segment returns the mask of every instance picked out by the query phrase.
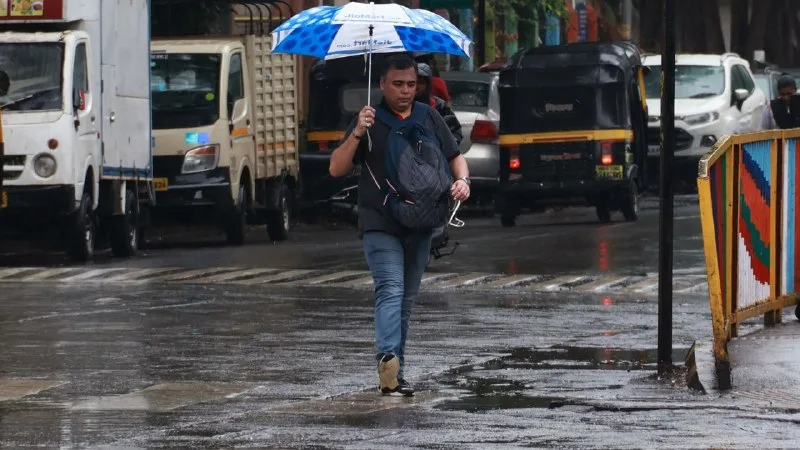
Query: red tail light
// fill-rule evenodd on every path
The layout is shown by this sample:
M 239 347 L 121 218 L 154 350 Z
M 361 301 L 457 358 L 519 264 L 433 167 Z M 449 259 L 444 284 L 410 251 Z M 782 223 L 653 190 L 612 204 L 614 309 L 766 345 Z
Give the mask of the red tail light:
M 601 161 L 602 165 L 613 165 L 613 142 L 601 142 Z
M 520 169 L 521 165 L 519 157 L 519 146 L 509 147 L 509 167 L 512 171 Z
M 498 130 L 494 122 L 485 120 L 476 120 L 471 131 L 470 139 L 472 142 L 485 143 L 497 143 L 499 139 L 499 135 Z

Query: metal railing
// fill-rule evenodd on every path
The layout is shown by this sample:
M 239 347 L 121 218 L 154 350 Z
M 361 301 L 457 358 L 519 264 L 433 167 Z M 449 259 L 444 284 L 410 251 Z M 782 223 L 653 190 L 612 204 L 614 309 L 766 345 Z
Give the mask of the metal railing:
M 799 129 L 769 131 L 725 137 L 700 161 L 697 180 L 713 328 L 717 378 L 720 389 L 729 389 L 731 385 L 731 369 L 727 344 L 738 335 L 739 324 L 746 320 L 763 315 L 766 327 L 782 321 L 782 309 L 797 304 L 800 297 L 800 251 L 797 244 L 800 233 L 800 186 Z

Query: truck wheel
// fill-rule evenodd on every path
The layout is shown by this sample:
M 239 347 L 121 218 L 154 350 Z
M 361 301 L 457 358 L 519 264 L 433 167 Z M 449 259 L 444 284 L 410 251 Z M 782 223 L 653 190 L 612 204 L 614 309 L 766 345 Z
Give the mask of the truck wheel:
M 611 214 L 609 206 L 607 201 L 603 200 L 598 203 L 595 208 L 596 208 L 596 213 L 598 218 L 601 223 L 607 223 L 611 222 Z
M 226 231 L 226 239 L 229 244 L 239 246 L 244 244 L 246 232 L 246 217 L 248 201 L 247 192 L 244 183 L 240 183 L 238 199 L 234 211 L 229 215 Z
M 119 257 L 130 257 L 135 255 L 138 249 L 140 240 L 139 229 L 138 198 L 132 190 L 126 190 L 126 203 L 125 214 L 121 216 L 113 216 L 111 219 L 111 247 L 113 255 Z
M 268 212 L 267 228 L 267 232 L 270 239 L 274 241 L 284 241 L 288 239 L 291 225 L 291 211 L 288 186 L 282 182 L 279 201 L 279 210 Z
M 625 194 L 621 210 L 626 221 L 637 221 L 639 217 L 639 193 L 637 184 L 635 180 L 631 180 L 629 189 Z
M 95 215 L 92 209 L 92 198 L 88 192 L 84 192 L 78 210 L 73 214 L 71 224 L 68 230 L 70 236 L 68 240 L 68 254 L 74 261 L 83 263 L 89 261 L 94 255 L 96 231 Z

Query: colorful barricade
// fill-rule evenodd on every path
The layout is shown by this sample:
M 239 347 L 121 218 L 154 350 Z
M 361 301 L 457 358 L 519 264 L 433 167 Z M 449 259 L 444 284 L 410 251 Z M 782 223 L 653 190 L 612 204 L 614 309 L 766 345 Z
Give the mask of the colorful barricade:
M 800 130 L 777 130 L 725 137 L 699 162 L 698 189 L 714 336 L 714 349 L 719 387 L 724 390 L 731 387 L 731 371 L 727 345 L 732 338 L 737 337 L 739 323 L 764 314 L 765 325 L 770 326 L 780 322 L 782 309 L 798 303 L 800 287 L 800 251 L 797 242 L 800 237 L 800 186 L 798 182 L 800 171 L 800 158 L 797 153 L 800 149 Z

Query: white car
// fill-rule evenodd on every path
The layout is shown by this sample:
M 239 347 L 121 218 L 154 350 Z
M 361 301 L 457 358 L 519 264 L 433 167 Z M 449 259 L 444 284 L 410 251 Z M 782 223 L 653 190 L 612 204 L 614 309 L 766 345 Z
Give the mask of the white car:
M 700 54 L 680 54 L 676 56 L 675 87 L 675 114 L 676 142 L 675 149 L 676 175 L 685 175 L 687 170 L 694 177 L 699 159 L 724 135 L 753 132 L 761 130 L 761 116 L 767 101 L 766 94 L 757 86 L 747 61 L 732 52 L 722 55 Z M 660 154 L 661 74 L 661 55 L 645 55 L 642 63 L 651 70 L 645 79 L 648 110 L 650 115 L 648 123 L 648 153 L 651 158 L 658 158 Z M 659 164 L 649 164 L 649 168 L 657 168 Z

